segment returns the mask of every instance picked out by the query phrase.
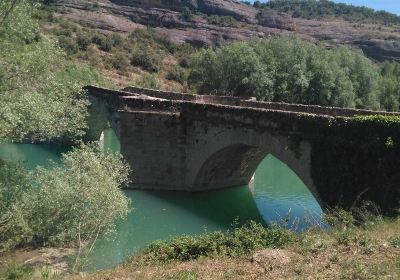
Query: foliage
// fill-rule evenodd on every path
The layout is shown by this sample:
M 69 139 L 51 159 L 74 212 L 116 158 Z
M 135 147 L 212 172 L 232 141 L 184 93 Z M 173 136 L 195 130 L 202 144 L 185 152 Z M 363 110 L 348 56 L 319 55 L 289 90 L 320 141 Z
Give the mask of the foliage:
M 198 236 L 183 236 L 175 238 L 169 241 L 163 241 L 155 242 L 145 249 L 143 253 L 146 259 L 150 261 L 163 262 L 167 262 L 176 260 L 181 261 L 187 261 L 197 259 L 201 257 L 220 256 L 237 256 L 249 253 L 257 249 L 266 248 L 275 248 L 280 247 L 290 242 L 294 239 L 293 233 L 279 226 L 275 225 L 270 228 L 266 228 L 260 224 L 254 222 L 251 222 L 241 227 L 234 228 L 226 233 L 218 232 L 209 233 Z
M 398 73 L 398 67 L 396 63 L 382 65 L 381 69 L 359 51 L 354 50 L 347 47 L 340 47 L 329 50 L 315 44 L 303 41 L 295 37 L 282 37 L 268 40 L 254 40 L 249 42 L 234 43 L 223 46 L 215 50 L 203 50 L 192 60 L 189 81 L 196 87 L 199 93 L 215 94 L 239 96 L 255 96 L 260 100 L 279 102 L 296 103 L 343 107 L 394 110 L 399 110 L 399 94 L 398 87 L 400 79 Z
M 272 81 L 267 69 L 260 61 L 259 57 L 253 48 L 248 43 L 233 43 L 214 50 L 209 49 L 200 51 L 193 60 L 189 81 L 198 88 L 200 93 L 240 96 L 246 96 L 255 95 L 264 100 L 270 100 L 272 93 L 270 90 Z
M 18 197 L 0 217 L 0 251 L 6 251 L 17 247 L 67 245 L 75 243 L 79 248 L 82 243 L 93 241 L 99 236 L 113 232 L 115 220 L 126 217 L 129 207 L 129 201 L 119 188 L 129 182 L 128 177 L 129 169 L 119 156 L 111 154 L 105 154 L 94 144 L 89 146 L 82 145 L 63 156 L 63 164 L 59 166 L 54 164 L 51 169 L 38 168 L 35 173 L 29 175 L 32 179 L 32 187 L 28 188 L 21 194 L 20 189 L 11 189 L 6 185 L 11 179 L 0 177 L 1 182 L 0 187 L 9 189 L 1 189 L 2 193 L 7 191 L 11 197 Z M 20 185 L 25 183 L 25 175 L 14 173 L 12 181 L 18 182 L 13 185 Z
M 79 50 L 79 46 L 78 44 L 73 38 L 65 36 L 60 36 L 58 39 L 58 43 L 61 48 L 69 55 L 71 55 L 76 54 Z
M 166 79 L 181 82 L 179 83 L 183 83 L 186 79 L 186 72 L 182 69 L 184 68 L 175 65 L 171 67 L 167 73 L 166 78 Z
M 136 81 L 135 80 L 135 85 L 139 87 L 147 88 L 152 89 L 158 89 L 160 88 L 159 83 L 155 74 L 145 73 L 140 80 Z
M 0 217 L 4 215 L 18 200 L 20 200 L 24 193 L 30 190 L 31 186 L 31 178 L 25 168 L 21 164 L 7 163 L 0 160 Z
M 266 3 L 262 3 L 259 1 L 255 1 L 253 6 L 260 8 L 268 8 L 277 10 L 283 12 L 290 13 L 293 17 L 297 17 L 309 19 L 319 19 L 329 17 L 339 17 L 349 21 L 388 24 L 400 24 L 400 16 L 384 11 L 376 11 L 366 7 L 362 7 L 344 4 L 345 3 L 336 3 L 332 1 L 322 0 L 323 1 L 315 0 L 302 0 L 298 1 L 294 0 L 273 0 Z
M 118 52 L 119 53 L 114 53 L 110 59 L 110 62 L 113 68 L 117 70 L 125 71 L 126 69 L 130 64 L 130 62 L 127 56 L 122 53 Z
M 234 17 L 230 16 L 226 16 L 210 15 L 212 16 L 208 16 L 207 19 L 208 23 L 211 24 L 224 27 L 229 26 L 237 26 L 238 24 L 238 22 Z
M 157 51 L 154 50 L 150 48 L 144 48 L 136 51 L 133 55 L 131 59 L 131 63 L 133 66 L 140 67 L 144 70 L 151 72 L 157 72 L 160 70 L 162 62 L 162 58 Z
M 91 38 L 86 34 L 82 33 L 78 35 L 76 39 L 77 45 L 78 45 L 80 50 L 87 50 L 87 49 L 91 42 Z
M 71 141 L 84 135 L 87 100 L 80 89 L 83 84 L 90 82 L 99 82 L 99 77 L 96 72 L 89 68 L 73 66 L 66 62 L 64 52 L 52 41 L 45 38 L 37 38 L 35 34 L 37 30 L 37 21 L 32 18 L 32 14 L 35 10 L 33 6 L 25 1 L 18 1 L 17 5 L 4 24 L 0 26 L 0 50 L 0 109 L 0 138 L 27 139 L 34 141 Z M 30 23 L 28 27 L 20 22 Z
M 7 265 L 6 268 L 4 275 L 5 280 L 27 280 L 32 279 L 33 273 L 33 269 L 30 267 L 13 262 Z
M 101 41 L 100 47 L 99 45 L 100 50 L 107 52 L 110 52 L 111 51 L 113 46 L 114 46 L 114 42 L 112 38 L 107 36 Z
M 13 40 L 17 39 L 21 42 L 31 42 L 37 36 L 38 32 L 38 24 L 33 18 L 34 9 L 35 5 L 35 1 L 27 0 L 2 0 L 0 3 L 0 40 Z
M 193 16 L 192 11 L 187 7 L 183 7 L 183 8 L 180 14 L 180 18 L 184 20 L 190 20 Z

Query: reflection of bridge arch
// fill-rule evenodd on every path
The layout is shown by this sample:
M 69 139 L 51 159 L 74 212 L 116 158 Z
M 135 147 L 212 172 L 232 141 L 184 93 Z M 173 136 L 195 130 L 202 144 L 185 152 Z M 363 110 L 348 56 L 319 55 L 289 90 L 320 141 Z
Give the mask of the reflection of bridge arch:
M 295 172 L 323 207 L 336 205 L 340 202 L 345 206 L 350 206 L 363 194 L 362 199 L 373 200 L 390 209 L 398 206 L 400 195 L 400 155 L 400 125 L 388 125 L 378 121 L 359 121 L 353 116 L 377 114 L 371 111 L 276 103 L 269 103 L 230 97 L 205 96 L 156 91 L 142 88 L 127 88 L 122 91 L 116 91 L 93 87 L 87 87 L 93 111 L 89 123 L 95 132 L 89 134 L 89 139 L 98 139 L 106 118 L 120 139 L 121 152 L 132 168 L 134 187 L 155 190 L 170 190 L 199 191 L 248 184 L 260 161 L 270 153 L 279 159 Z M 400 116 L 398 113 L 379 112 L 380 115 Z M 385 149 L 385 141 L 390 138 L 394 144 Z M 95 121 L 101 119 L 99 115 L 106 116 L 100 121 Z

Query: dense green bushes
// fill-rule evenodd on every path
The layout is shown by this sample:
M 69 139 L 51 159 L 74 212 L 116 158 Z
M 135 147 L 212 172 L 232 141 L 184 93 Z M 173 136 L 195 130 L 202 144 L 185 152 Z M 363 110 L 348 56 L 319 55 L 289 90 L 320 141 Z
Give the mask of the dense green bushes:
M 227 232 L 217 232 L 209 233 L 198 236 L 183 236 L 175 238 L 169 241 L 161 241 L 151 244 L 148 248 L 144 250 L 143 255 L 147 261 L 164 262 L 175 261 L 173 260 L 184 261 L 194 260 L 201 257 L 230 256 L 240 256 L 251 252 L 257 249 L 266 248 L 275 248 L 280 247 L 294 240 L 294 233 L 287 230 L 282 227 L 276 225 L 266 229 L 263 225 L 251 222 L 243 226 L 235 228 Z
M 31 141 L 71 141 L 82 136 L 86 127 L 86 108 L 88 103 L 81 89 L 84 84 L 100 82 L 100 77 L 93 69 L 86 67 L 73 66 L 66 61 L 64 54 L 54 41 L 44 38 L 37 38 L 38 22 L 32 16 L 35 10 L 30 1 L 19 1 L 4 22 L 0 26 L 0 138 L 27 139 Z M 66 44 L 72 53 L 76 51 L 77 45 L 66 40 Z M 68 25 L 69 29 L 74 30 L 73 26 Z
M 21 166 L 13 164 L 0 163 L 0 196 L 1 200 L 0 217 L 0 251 L 6 251 L 17 247 L 36 246 L 48 246 L 75 245 L 80 248 L 81 243 L 91 242 L 99 236 L 107 234 L 113 230 L 115 220 L 126 217 L 129 209 L 129 201 L 119 188 L 120 186 L 128 183 L 128 175 L 129 169 L 126 164 L 122 162 L 120 157 L 110 154 L 105 154 L 94 146 L 81 146 L 63 156 L 63 166 L 54 165 L 51 169 L 38 168 L 34 173 L 30 173 Z
M 147 48 L 139 49 L 133 54 L 131 59 L 131 63 L 133 66 L 140 67 L 144 70 L 151 72 L 158 72 L 160 69 L 162 65 L 162 59 L 158 52 L 150 48 L 145 47 Z
M 191 64 L 192 68 L 189 80 L 197 89 L 199 93 L 231 95 L 238 96 L 257 96 L 259 100 L 332 106 L 395 110 L 399 110 L 400 89 L 399 84 L 398 67 L 396 63 L 383 65 L 381 69 L 359 51 L 353 50 L 347 47 L 339 47 L 331 50 L 327 50 L 320 46 L 291 37 L 284 37 L 268 40 L 256 40 L 246 43 L 235 43 L 229 44 L 215 50 L 203 50 L 194 59 Z

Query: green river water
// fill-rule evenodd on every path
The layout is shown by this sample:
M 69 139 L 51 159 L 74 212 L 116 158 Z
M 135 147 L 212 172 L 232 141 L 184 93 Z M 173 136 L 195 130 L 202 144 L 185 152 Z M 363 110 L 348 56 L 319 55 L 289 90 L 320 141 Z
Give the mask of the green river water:
M 288 167 L 270 154 L 261 163 L 256 172 L 254 181 L 248 186 L 235 187 L 216 191 L 191 194 L 186 193 L 131 190 L 124 192 L 132 201 L 133 209 L 126 220 L 118 222 L 117 231 L 113 236 L 105 239 L 98 240 L 94 249 L 89 259 L 90 263 L 89 267 L 97 269 L 110 267 L 121 262 L 138 251 L 146 245 L 155 240 L 167 239 L 173 236 L 185 234 L 199 234 L 207 231 L 228 230 L 235 219 L 243 223 L 249 220 L 253 220 L 268 224 L 275 221 L 281 221 L 289 217 L 288 226 L 296 230 L 301 230 L 315 224 L 319 224 L 321 220 L 322 210 L 310 192 L 302 182 Z M 60 162 L 61 154 L 69 149 L 51 145 L 16 144 L 2 143 L 0 147 L 0 158 L 8 160 L 24 162 L 28 168 L 32 169 L 38 166 L 47 166 L 50 161 Z M 109 129 L 105 134 L 103 146 L 114 151 L 119 151 L 119 143 L 113 132 Z

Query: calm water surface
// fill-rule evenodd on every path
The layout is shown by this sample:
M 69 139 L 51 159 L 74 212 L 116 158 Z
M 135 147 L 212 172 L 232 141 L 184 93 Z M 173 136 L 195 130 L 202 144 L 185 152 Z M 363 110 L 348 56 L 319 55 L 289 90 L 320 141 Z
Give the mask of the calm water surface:
M 304 229 L 312 224 L 319 223 L 323 211 L 307 188 L 297 176 L 282 162 L 270 155 L 266 157 L 257 169 L 254 181 L 248 186 L 235 187 L 216 191 L 193 194 L 170 192 L 157 192 L 134 190 L 124 192 L 132 201 L 133 209 L 126 220 L 118 222 L 117 232 L 110 238 L 98 240 L 90 259 L 90 267 L 98 269 L 110 267 L 119 263 L 153 241 L 183 234 L 198 234 L 208 231 L 224 230 L 229 229 L 233 221 L 237 219 L 243 223 L 249 220 L 253 220 L 268 224 L 278 221 L 289 219 L 289 226 L 296 230 Z M 27 167 L 32 169 L 38 166 L 49 166 L 49 161 L 60 162 L 61 155 L 68 149 L 50 145 L 15 144 L 0 144 L 0 158 L 15 161 L 23 161 Z M 109 130 L 104 133 L 103 148 L 119 152 L 119 144 L 113 132 Z

